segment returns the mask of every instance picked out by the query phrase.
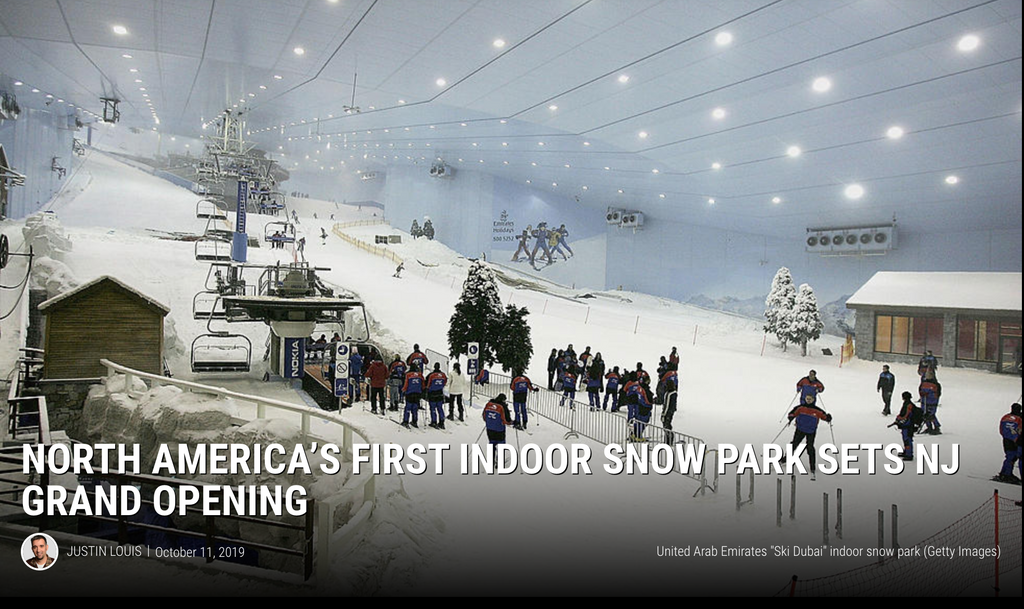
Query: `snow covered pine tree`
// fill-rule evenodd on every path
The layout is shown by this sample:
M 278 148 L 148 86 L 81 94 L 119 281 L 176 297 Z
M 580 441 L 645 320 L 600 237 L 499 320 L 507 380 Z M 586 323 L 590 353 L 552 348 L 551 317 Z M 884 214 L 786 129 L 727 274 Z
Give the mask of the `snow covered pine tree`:
M 422 228 L 422 234 L 429 240 L 433 240 L 435 233 L 433 225 L 431 220 L 429 217 L 425 217 L 425 221 Z
M 410 231 L 411 236 L 415 239 L 423 235 L 423 232 L 417 220 L 414 218 Z
M 792 313 L 795 306 L 797 294 L 790 271 L 787 267 L 781 267 L 777 272 L 773 280 L 771 290 L 765 301 L 766 309 L 764 314 L 766 321 L 764 328 L 765 332 L 773 333 L 781 342 L 783 350 L 785 352 L 790 335 L 789 326 Z
M 793 312 L 790 318 L 789 327 L 790 342 L 801 344 L 803 357 L 807 355 L 807 344 L 809 340 L 817 340 L 820 336 L 824 326 L 818 308 L 816 297 L 811 287 L 807 284 L 802 284 L 797 295 Z
M 495 347 L 498 343 L 498 336 L 502 329 L 504 317 L 494 274 L 484 262 L 475 261 L 469 269 L 460 300 L 455 306 L 450 322 L 448 337 L 450 356 L 454 357 L 467 354 L 469 342 L 480 342 L 480 356 L 484 364 L 492 365 L 496 360 Z
M 529 364 L 533 351 L 531 336 L 531 329 L 525 317 L 530 313 L 526 307 L 519 308 L 511 304 L 506 306 L 496 345 L 496 356 L 504 371 L 525 371 Z

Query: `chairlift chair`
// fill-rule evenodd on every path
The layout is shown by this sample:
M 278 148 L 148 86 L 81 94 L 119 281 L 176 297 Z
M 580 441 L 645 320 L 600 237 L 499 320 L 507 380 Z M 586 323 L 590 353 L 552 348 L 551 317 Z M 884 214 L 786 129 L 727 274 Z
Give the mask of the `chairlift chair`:
M 219 219 L 226 220 L 227 216 L 226 211 L 220 208 L 214 200 L 208 199 L 202 199 L 197 203 L 196 210 L 196 217 L 203 219 Z
M 215 291 L 204 291 L 196 294 L 193 299 L 193 318 L 198 320 L 203 319 L 207 320 L 212 319 L 226 319 L 226 312 L 220 298 L 220 293 Z
M 198 261 L 231 261 L 231 244 L 221 239 L 201 238 L 195 242 L 195 259 Z
M 208 218 L 203 237 L 207 239 L 219 239 L 227 241 L 231 241 L 234 231 L 225 218 L 211 217 Z
M 265 224 L 264 237 L 265 241 L 269 242 L 292 243 L 296 242 L 296 230 L 294 224 L 282 221 L 273 221 Z M 275 236 L 275 233 L 281 234 Z
M 191 349 L 191 370 L 196 373 L 229 372 L 249 372 L 251 368 L 251 351 L 252 347 L 250 339 L 240 334 L 234 334 L 224 331 L 213 331 L 196 337 L 193 341 Z

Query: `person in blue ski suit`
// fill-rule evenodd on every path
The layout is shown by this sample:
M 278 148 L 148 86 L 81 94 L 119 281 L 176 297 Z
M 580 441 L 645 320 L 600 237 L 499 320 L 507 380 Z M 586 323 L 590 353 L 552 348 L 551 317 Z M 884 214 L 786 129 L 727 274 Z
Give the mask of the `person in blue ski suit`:
M 801 442 L 806 441 L 806 451 L 809 459 L 811 480 L 815 479 L 816 454 L 814 445 L 817 428 L 820 421 L 832 422 L 832 416 L 816 405 L 814 395 L 808 394 L 804 396 L 804 403 L 796 406 L 788 415 L 789 422 L 797 424 L 792 443 L 792 452 L 796 451 Z M 787 457 L 783 456 L 780 464 L 785 465 Z
M 504 444 L 506 437 L 506 426 L 510 425 L 510 421 L 511 417 L 507 405 L 507 397 L 502 392 L 492 400 L 487 403 L 483 411 L 483 417 L 489 442 L 492 446 L 492 450 L 497 444 Z M 494 449 L 493 458 L 494 467 L 497 467 L 497 451 Z
M 545 222 L 541 222 L 531 235 L 536 238 L 535 245 L 530 255 L 530 263 L 535 264 L 538 249 L 543 249 L 543 255 L 546 257 L 549 264 L 553 261 L 548 244 L 550 233 Z
M 563 376 L 563 396 L 560 401 L 560 406 L 564 406 L 567 400 L 571 409 L 576 409 L 574 404 L 576 389 L 576 368 L 574 364 L 569 364 L 566 369 Z
M 1011 412 L 1003 416 L 1000 422 L 1000 433 L 1002 437 L 1005 457 L 998 479 L 1001 481 L 1019 485 L 1024 478 L 1022 452 L 1022 405 L 1015 402 L 1011 407 Z M 1015 461 L 1017 464 L 1019 477 L 1015 477 L 1011 472 Z
M 877 383 L 876 390 L 881 392 L 884 406 L 882 414 L 886 416 L 890 415 L 891 398 L 894 391 L 896 381 L 895 377 L 890 371 L 888 365 L 884 365 Z
M 363 358 L 357 349 L 353 348 L 349 360 L 349 374 L 350 378 L 349 389 L 349 398 L 352 403 L 361 401 L 361 389 L 363 366 Z
M 403 386 L 407 369 L 406 364 L 397 354 L 389 368 L 388 385 L 390 389 L 390 405 L 389 410 L 394 411 L 398 411 Z
M 512 380 L 510 386 L 513 396 L 513 403 L 514 417 L 512 425 L 517 429 L 525 429 L 528 423 L 527 397 L 529 391 L 538 392 L 539 388 L 533 385 L 529 377 L 524 374 L 520 369 Z
M 601 408 L 601 401 L 600 392 L 603 391 L 603 380 L 598 366 L 591 366 L 586 379 L 586 387 L 591 412 Z
M 893 423 L 901 432 L 904 447 L 904 451 L 898 455 L 904 460 L 909 461 L 913 459 L 913 440 L 917 426 L 914 422 L 914 412 L 917 407 L 912 400 L 912 394 L 908 391 L 904 391 L 901 396 L 903 403 L 899 413 Z
M 926 371 L 919 387 L 919 394 L 922 407 L 924 411 L 924 420 L 926 428 L 923 433 L 933 435 L 941 435 L 941 425 L 937 417 L 937 410 L 941 394 L 941 386 L 935 378 L 934 370 Z
M 619 366 L 615 366 L 612 370 L 605 375 L 606 385 L 605 389 L 606 393 L 602 405 L 602 410 L 607 409 L 608 401 L 610 397 L 612 401 L 611 413 L 619 410 L 618 399 L 618 394 L 620 382 Z
M 438 429 L 445 429 L 444 400 L 444 389 L 447 384 L 448 379 L 446 374 L 440 370 L 440 363 L 435 363 L 433 371 L 426 377 L 426 382 L 427 398 L 430 410 L 430 427 Z
M 408 428 L 410 424 L 410 417 L 412 427 L 418 427 L 418 410 L 419 410 L 425 383 L 424 379 L 417 366 L 410 366 L 410 370 L 406 375 L 402 390 L 406 403 L 404 412 L 402 425 Z

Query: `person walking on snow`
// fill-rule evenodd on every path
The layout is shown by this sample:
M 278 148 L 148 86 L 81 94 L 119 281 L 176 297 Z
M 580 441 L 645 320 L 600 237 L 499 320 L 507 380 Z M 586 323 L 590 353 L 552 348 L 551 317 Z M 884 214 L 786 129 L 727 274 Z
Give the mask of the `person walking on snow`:
M 912 394 L 908 391 L 904 391 L 901 396 L 903 402 L 900 411 L 892 425 L 895 425 L 901 432 L 904 447 L 904 451 L 898 455 L 905 461 L 913 460 L 913 438 L 919 423 L 920 415 L 914 412 L 919 410 L 912 400 Z
M 1011 412 L 1003 416 L 1000 422 L 1000 433 L 1002 437 L 1005 457 L 1001 470 L 997 478 L 999 481 L 1019 485 L 1024 478 L 1022 452 L 1022 406 L 1018 402 L 1011 405 Z M 1012 469 L 1015 461 L 1017 464 L 1019 477 L 1012 475 Z
M 800 395 L 798 406 L 806 403 L 817 404 L 817 394 L 822 393 L 825 389 L 823 384 L 816 376 L 816 371 L 812 369 L 809 374 L 798 381 L 796 386 L 796 390 Z M 805 401 L 807 397 L 811 398 L 810 402 Z
M 941 386 L 935 378 L 935 373 L 931 370 L 926 371 L 919 387 L 919 393 L 921 405 L 924 411 L 924 420 L 926 428 L 923 433 L 931 435 L 941 435 L 941 425 L 937 418 L 937 410 L 941 394 Z
M 513 396 L 513 408 L 514 412 L 513 425 L 516 429 L 525 429 L 528 423 L 528 418 L 527 399 L 529 391 L 538 392 L 540 389 L 533 385 L 529 377 L 524 374 L 522 370 L 518 370 L 510 385 Z
M 448 387 L 449 391 L 449 412 L 448 419 L 455 420 L 454 410 L 457 402 L 458 410 L 458 420 L 464 423 L 464 413 L 463 396 L 468 388 L 468 382 L 461 372 L 460 362 L 454 362 Z
M 796 406 L 788 415 L 789 423 L 796 422 L 796 429 L 792 441 L 792 453 L 796 451 L 801 442 L 806 442 L 806 451 L 809 459 L 811 480 L 816 480 L 816 454 L 814 445 L 817 428 L 820 421 L 832 422 L 832 416 L 820 408 L 815 403 L 815 396 L 807 393 L 804 397 L 804 403 Z M 787 457 L 783 456 L 780 464 L 785 465 Z
M 371 409 L 373 414 L 378 414 L 378 400 L 380 409 L 379 414 L 385 415 L 386 411 L 385 398 L 385 388 L 387 383 L 389 371 L 378 356 L 374 358 L 367 370 L 366 375 L 369 381 Z
M 894 391 L 896 380 L 894 376 L 889 370 L 889 365 L 883 365 L 882 370 L 877 385 L 877 391 L 881 392 L 884 406 L 882 414 L 886 416 L 890 415 L 890 407 L 892 395 Z

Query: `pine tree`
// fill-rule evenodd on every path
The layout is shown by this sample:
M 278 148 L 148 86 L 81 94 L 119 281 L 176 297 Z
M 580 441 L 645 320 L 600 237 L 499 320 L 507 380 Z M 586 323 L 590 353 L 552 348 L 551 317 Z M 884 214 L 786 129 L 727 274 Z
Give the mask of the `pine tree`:
M 425 220 L 422 230 L 422 234 L 429 240 L 433 240 L 435 233 L 431 220 L 428 216 Z
M 414 219 L 410 231 L 411 236 L 415 239 L 423 235 L 423 232 L 419 225 L 418 220 Z
M 766 321 L 764 328 L 765 332 L 773 333 L 780 341 L 785 352 L 790 336 L 789 328 L 791 316 L 795 305 L 797 294 L 790 271 L 787 267 L 781 267 L 777 272 L 773 280 L 771 290 L 765 301 L 766 309 L 764 314 Z
M 496 360 L 496 347 L 503 323 L 504 316 L 494 274 L 485 263 L 476 260 L 470 268 L 466 280 L 463 285 L 463 292 L 451 318 L 448 339 L 450 356 L 454 358 L 468 353 L 468 342 L 478 342 L 480 346 L 480 357 L 485 364 L 492 365 Z
M 526 307 L 519 308 L 511 304 L 506 306 L 496 345 L 496 356 L 505 371 L 514 371 L 525 370 L 528 366 L 533 353 L 531 334 L 531 329 L 526 319 L 529 312 Z
M 797 295 L 793 312 L 790 319 L 789 330 L 790 342 L 801 344 L 803 357 L 807 355 L 807 344 L 809 340 L 817 340 L 820 336 L 824 326 L 819 311 L 816 298 L 812 288 L 806 284 L 802 284 Z

